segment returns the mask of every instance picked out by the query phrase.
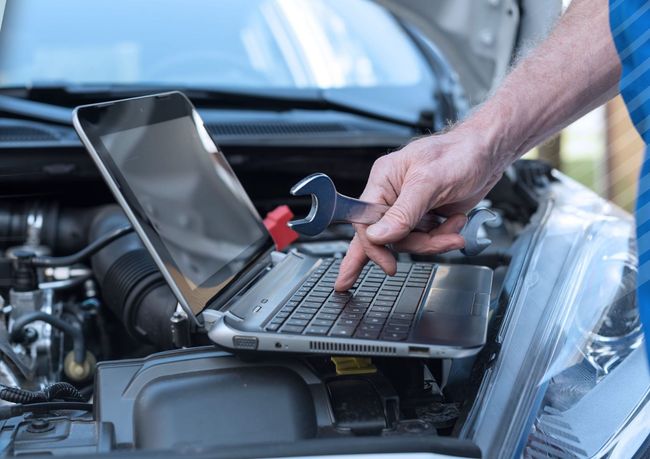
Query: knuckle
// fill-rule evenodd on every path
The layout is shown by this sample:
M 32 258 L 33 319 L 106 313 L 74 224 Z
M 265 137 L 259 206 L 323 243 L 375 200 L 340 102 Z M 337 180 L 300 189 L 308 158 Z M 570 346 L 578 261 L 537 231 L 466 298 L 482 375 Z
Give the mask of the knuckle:
M 377 173 L 382 171 L 388 166 L 388 162 L 389 162 L 388 156 L 381 156 L 375 160 L 371 169 L 371 173 Z
M 411 224 L 412 218 L 408 210 L 401 206 L 393 206 L 386 212 L 385 217 L 390 219 L 401 229 L 410 228 Z

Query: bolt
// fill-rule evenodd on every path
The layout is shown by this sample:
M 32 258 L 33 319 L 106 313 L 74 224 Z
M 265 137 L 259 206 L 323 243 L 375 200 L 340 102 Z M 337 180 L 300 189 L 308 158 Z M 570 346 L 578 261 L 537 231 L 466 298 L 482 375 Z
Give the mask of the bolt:
M 479 39 L 481 43 L 485 46 L 491 46 L 494 44 L 495 40 L 494 34 L 488 30 L 483 30 L 479 35 Z
M 49 428 L 50 424 L 48 420 L 42 419 L 33 419 L 30 425 L 30 428 L 37 431 L 43 431 Z
M 34 343 L 38 338 L 38 332 L 32 327 L 26 327 L 23 329 L 22 336 L 22 342 L 26 345 Z

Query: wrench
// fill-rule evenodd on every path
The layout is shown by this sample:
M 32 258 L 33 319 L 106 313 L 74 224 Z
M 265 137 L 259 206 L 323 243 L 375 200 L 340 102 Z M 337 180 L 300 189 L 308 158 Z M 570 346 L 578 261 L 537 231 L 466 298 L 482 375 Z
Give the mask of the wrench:
M 376 223 L 390 207 L 386 205 L 366 202 L 343 195 L 337 192 L 332 180 L 324 173 L 315 173 L 303 179 L 291 188 L 290 193 L 294 196 L 301 196 L 312 195 L 312 206 L 307 216 L 303 219 L 299 219 L 288 222 L 288 226 L 299 233 L 309 236 L 315 236 L 321 233 L 332 223 L 358 223 L 370 225 Z M 467 256 L 476 256 L 491 244 L 491 240 L 479 236 L 480 229 L 484 222 L 495 220 L 496 216 L 492 211 L 486 208 L 476 208 L 469 213 L 467 222 L 459 234 L 465 239 L 465 247 L 460 251 Z M 415 227 L 416 231 L 427 232 L 440 225 L 446 219 L 434 213 L 430 212 L 425 214 Z

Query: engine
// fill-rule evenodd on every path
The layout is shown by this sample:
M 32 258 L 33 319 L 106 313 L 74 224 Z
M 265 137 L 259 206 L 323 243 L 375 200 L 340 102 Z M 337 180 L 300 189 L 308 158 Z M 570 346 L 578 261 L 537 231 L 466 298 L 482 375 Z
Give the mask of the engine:
M 142 355 L 153 349 L 173 348 L 170 320 L 176 307 L 176 301 L 150 257 L 131 228 L 122 211 L 114 205 L 82 209 L 61 209 L 56 204 L 24 203 L 20 206 L 8 206 L 1 210 L 0 221 L 4 241 L 21 242 L 6 246 L 0 265 L 2 272 L 2 319 L 0 323 L 0 347 L 6 358 L 0 363 L 0 385 L 36 390 L 53 382 L 66 381 L 90 393 L 96 362 L 126 355 Z M 126 343 L 131 344 L 129 353 L 123 349 Z M 51 256 L 63 252 L 68 256 Z
M 113 204 L 75 206 L 61 201 L 15 200 L 0 206 L 0 303 L 0 419 L 7 420 L 0 434 L 0 447 L 11 448 L 8 454 L 79 454 L 126 449 L 202 447 L 253 447 L 271 442 L 294 444 L 305 455 L 318 453 L 319 441 L 327 442 L 327 449 L 354 450 L 358 442 L 344 443 L 353 437 L 372 438 L 360 451 L 404 451 L 421 441 L 431 442 L 429 450 L 474 455 L 471 445 L 455 442 L 453 448 L 439 438 L 453 436 L 454 427 L 468 409 L 496 349 L 488 346 L 476 357 L 455 360 L 381 359 L 352 364 L 326 356 L 294 357 L 244 354 L 234 357 L 211 346 L 201 330 L 192 330 L 176 299 L 119 207 Z M 470 260 L 455 252 L 421 260 L 490 265 L 495 274 L 490 333 L 498 331 L 499 296 L 510 262 L 509 250 L 517 233 L 536 209 L 537 182 L 550 175 L 547 167 L 528 161 L 503 178 L 489 196 L 501 219 L 487 229 L 493 244 L 488 251 Z M 336 227 L 321 240 L 298 241 L 299 250 L 319 256 L 341 255 L 346 249 L 352 228 Z M 276 456 L 296 453 L 278 449 Z

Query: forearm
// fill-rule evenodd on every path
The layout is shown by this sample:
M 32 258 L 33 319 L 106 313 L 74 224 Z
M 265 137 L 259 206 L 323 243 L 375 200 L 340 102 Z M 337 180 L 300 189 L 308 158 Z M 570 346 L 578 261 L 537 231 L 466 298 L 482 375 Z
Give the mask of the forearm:
M 617 93 L 621 67 L 610 33 L 607 0 L 574 0 L 547 39 L 528 56 L 520 61 L 492 97 L 481 106 L 464 122 L 457 127 L 459 131 L 481 135 L 491 162 L 496 170 L 503 170 L 510 163 L 572 122 L 611 98 Z

